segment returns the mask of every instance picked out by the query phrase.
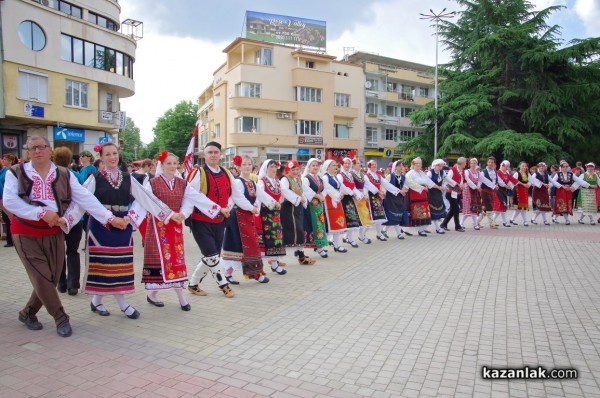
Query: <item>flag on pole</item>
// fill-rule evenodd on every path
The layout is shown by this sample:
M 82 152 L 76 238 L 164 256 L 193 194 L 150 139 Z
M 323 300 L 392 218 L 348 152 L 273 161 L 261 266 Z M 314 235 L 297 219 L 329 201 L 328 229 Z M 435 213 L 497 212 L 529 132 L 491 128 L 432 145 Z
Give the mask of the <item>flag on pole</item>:
M 187 176 L 192 170 L 194 166 L 194 155 L 195 151 L 196 139 L 199 127 L 199 123 L 196 123 L 186 154 L 184 160 L 184 165 L 186 172 Z

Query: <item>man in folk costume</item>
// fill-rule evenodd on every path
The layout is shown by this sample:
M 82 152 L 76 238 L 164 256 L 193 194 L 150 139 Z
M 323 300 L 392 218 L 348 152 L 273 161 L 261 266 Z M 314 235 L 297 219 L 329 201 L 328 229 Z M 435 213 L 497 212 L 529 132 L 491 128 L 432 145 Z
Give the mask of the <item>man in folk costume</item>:
M 462 227 L 459 218 L 460 211 L 459 206 L 459 194 L 461 193 L 464 183 L 464 167 L 465 169 L 467 159 L 463 157 L 459 157 L 455 165 L 451 167 L 446 176 L 447 188 L 446 197 L 450 204 L 450 208 L 445 218 L 441 224 L 441 228 L 446 231 L 449 231 L 448 224 L 451 219 L 454 219 L 455 231 L 462 232 L 466 231 Z
M 220 264 L 220 257 L 226 224 L 226 218 L 230 216 L 229 203 L 231 197 L 242 200 L 243 195 L 240 191 L 232 189 L 234 179 L 228 170 L 220 166 L 221 146 L 218 142 L 211 141 L 205 145 L 204 151 L 205 165 L 195 168 L 187 178 L 192 187 L 207 196 L 214 204 L 210 212 L 221 213 L 213 218 L 205 214 L 196 208 L 191 216 L 191 223 L 193 236 L 201 251 L 203 258 L 197 265 L 188 285 L 188 291 L 194 295 L 205 296 L 206 292 L 198 287 L 209 271 L 215 279 L 217 284 L 227 298 L 233 297 L 234 293 L 223 273 Z
M 577 200 L 578 209 L 580 212 L 580 217 L 578 223 L 583 224 L 585 215 L 589 216 L 590 224 L 593 225 L 596 223 L 595 219 L 598 209 L 596 198 L 596 189 L 599 185 L 599 178 L 595 171 L 595 164 L 591 162 L 586 164 L 586 172 L 581 177 L 581 181 L 579 182 L 581 186 Z
M 32 135 L 27 141 L 26 145 L 31 161 L 13 166 L 7 174 L 3 195 L 3 205 L 12 213 L 11 228 L 15 247 L 33 287 L 33 291 L 27 304 L 19 313 L 18 318 L 29 330 L 39 330 L 43 328 L 36 315 L 43 305 L 54 319 L 59 336 L 67 337 L 72 334 L 69 317 L 65 312 L 56 289 L 63 266 L 65 255 L 64 233 L 61 227 L 68 228 L 69 224 L 64 216 L 70 203 L 76 203 L 86 208 L 89 213 L 100 222 L 124 229 L 127 223 L 123 218 L 116 217 L 99 203 L 97 199 L 81 186 L 77 178 L 66 169 L 55 165 L 50 160 L 52 149 L 47 138 Z
M 349 244 L 356 249 L 358 245 L 354 240 L 353 233 L 361 227 L 360 219 L 355 202 L 355 197 L 358 201 L 363 198 L 363 195 L 356 187 L 353 176 L 351 172 L 352 168 L 352 160 L 347 157 L 343 159 L 341 170 L 336 177 L 341 184 L 340 189 L 343 195 L 342 204 L 346 220 L 347 229 L 345 235 L 344 242 Z
M 541 214 L 545 225 L 549 225 L 549 221 L 547 220 L 546 213 L 552 210 L 549 197 L 550 179 L 550 175 L 547 170 L 547 166 L 544 162 L 540 162 L 536 173 L 531 176 L 531 183 L 533 186 L 532 199 L 536 209 L 534 215 L 531 220 L 531 224 L 537 224 L 536 219 Z
M 517 181 L 510 172 L 510 163 L 508 160 L 504 160 L 501 164 L 497 174 L 498 189 L 496 191 L 496 195 L 494 203 L 494 222 L 495 224 L 499 214 L 502 218 L 504 227 L 511 227 L 506 217 L 506 213 L 509 206 L 509 195 L 508 191 L 512 190 L 517 182 Z
M 307 212 L 307 199 L 303 194 L 302 179 L 300 176 L 300 164 L 295 160 L 290 160 L 285 163 L 284 176 L 280 179 L 281 192 L 285 200 L 282 204 L 281 213 L 281 220 L 284 244 L 288 247 L 295 249 L 294 253 L 301 265 L 314 265 L 317 261 L 305 255 L 304 251 L 305 235 L 305 217 L 310 216 Z
M 368 192 L 369 196 L 369 207 L 371 212 L 372 224 L 375 225 L 376 231 L 376 238 L 381 241 L 387 241 L 387 238 L 383 234 L 383 225 L 388 221 L 383 204 L 383 199 L 385 196 L 384 190 L 388 190 L 394 194 L 397 194 L 401 191 L 393 185 L 377 172 L 377 165 L 376 161 L 372 160 L 367 163 L 367 171 L 365 181 L 365 188 Z
M 302 179 L 304 196 L 308 199 L 308 208 L 305 217 L 305 226 L 306 236 L 305 247 L 312 247 L 323 258 L 327 258 L 328 254 L 327 247 L 328 245 L 326 225 L 324 210 L 325 195 L 323 182 L 319 175 L 320 161 L 315 158 L 311 158 L 307 163 L 303 172 Z
M 370 244 L 371 240 L 366 237 L 366 233 L 372 224 L 372 221 L 369 209 L 368 191 L 365 187 L 366 183 L 366 176 L 361 170 L 362 165 L 359 159 L 355 158 L 352 161 L 352 169 L 351 171 L 356 189 L 362 194 L 362 199 L 356 199 L 355 202 L 361 225 L 359 228 L 358 240 L 365 244 Z
M 479 218 L 479 223 L 484 217 L 489 221 L 490 228 L 497 229 L 498 225 L 493 220 L 494 211 L 493 213 L 494 198 L 496 198 L 496 192 L 498 188 L 496 166 L 496 161 L 495 157 L 491 156 L 487 159 L 487 164 L 485 169 L 483 169 L 480 175 L 481 187 L 482 211 Z

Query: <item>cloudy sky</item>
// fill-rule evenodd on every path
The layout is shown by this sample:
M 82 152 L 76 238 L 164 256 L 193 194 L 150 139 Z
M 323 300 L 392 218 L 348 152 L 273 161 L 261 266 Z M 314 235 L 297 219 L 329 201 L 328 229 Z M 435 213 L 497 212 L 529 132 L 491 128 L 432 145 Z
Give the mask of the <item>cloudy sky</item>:
M 242 35 L 246 10 L 327 21 L 327 53 L 341 58 L 345 47 L 353 47 L 355 51 L 370 52 L 385 56 L 431 65 L 435 64 L 435 39 L 428 21 L 419 20 L 419 12 L 425 13 L 431 8 L 437 12 L 445 8 L 457 10 L 456 3 L 448 0 L 428 0 L 425 5 L 419 0 L 340 0 L 332 1 L 314 0 L 292 1 L 257 0 L 250 3 L 242 0 L 222 0 L 211 4 L 192 0 L 174 0 L 150 3 L 146 0 L 119 0 L 122 8 L 121 20 L 128 18 L 144 21 L 144 38 L 138 42 L 134 72 L 137 93 L 132 97 L 121 101 L 122 108 L 141 130 L 142 140 L 147 143 L 151 141 L 156 120 L 181 100 L 196 101 L 198 96 L 212 81 L 212 74 L 225 60 L 223 49 L 237 37 Z M 531 0 L 537 6 L 562 5 L 567 7 L 555 15 L 550 22 L 562 26 L 564 39 L 600 36 L 600 0 Z M 440 63 L 447 59 L 447 55 L 440 51 Z

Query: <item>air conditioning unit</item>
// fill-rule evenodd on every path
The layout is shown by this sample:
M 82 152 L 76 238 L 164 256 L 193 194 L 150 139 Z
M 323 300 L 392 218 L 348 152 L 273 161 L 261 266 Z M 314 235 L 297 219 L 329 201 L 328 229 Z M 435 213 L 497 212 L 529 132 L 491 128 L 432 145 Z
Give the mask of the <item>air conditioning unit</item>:
M 276 118 L 279 119 L 291 119 L 292 117 L 291 113 L 278 112 L 277 114 L 276 112 Z
M 353 122 L 347 122 L 346 126 L 349 128 L 352 128 L 353 126 Z

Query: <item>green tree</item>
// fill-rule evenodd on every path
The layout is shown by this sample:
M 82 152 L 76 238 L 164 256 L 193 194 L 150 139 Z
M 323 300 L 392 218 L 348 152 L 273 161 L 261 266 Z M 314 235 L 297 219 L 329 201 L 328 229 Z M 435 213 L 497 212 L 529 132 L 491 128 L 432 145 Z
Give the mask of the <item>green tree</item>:
M 440 92 L 445 93 L 438 106 L 439 139 L 440 145 L 438 157 L 454 152 L 477 156 L 493 155 L 500 159 L 539 161 L 555 161 L 560 158 L 572 159 L 577 156 L 591 156 L 589 145 L 581 144 L 597 138 L 596 132 L 600 126 L 600 68 L 598 60 L 600 49 L 599 37 L 572 41 L 565 47 L 559 37 L 560 27 L 547 25 L 547 19 L 562 8 L 556 6 L 532 12 L 533 5 L 525 0 L 455 0 L 463 8 L 456 23 L 445 21 L 440 22 L 440 40 L 452 54 L 452 60 L 441 68 Z M 425 132 L 407 144 L 406 148 L 430 161 L 433 155 L 434 105 L 430 104 L 411 114 L 413 125 L 426 126 Z
M 140 129 L 136 127 L 134 121 L 130 117 L 126 117 L 126 124 L 125 128 L 120 131 L 119 135 L 120 147 L 120 151 L 121 155 L 125 162 L 130 162 L 136 159 L 140 154 L 140 150 L 142 146 L 140 135 Z
M 152 159 L 156 158 L 160 150 L 158 149 L 160 148 L 156 138 L 156 136 L 152 141 L 143 148 L 140 152 L 139 158 L 142 159 L 148 159 L 146 158 Z
M 198 106 L 190 101 L 182 101 L 173 108 L 166 111 L 164 115 L 158 119 L 154 129 L 155 139 L 160 150 L 168 150 L 183 159 L 193 132 L 197 119 Z

